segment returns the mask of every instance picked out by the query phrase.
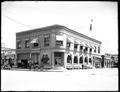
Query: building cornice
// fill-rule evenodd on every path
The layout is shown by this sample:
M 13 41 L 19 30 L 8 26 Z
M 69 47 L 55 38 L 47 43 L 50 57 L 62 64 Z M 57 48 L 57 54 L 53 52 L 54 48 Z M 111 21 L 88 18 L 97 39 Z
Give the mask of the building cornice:
M 102 44 L 102 42 L 95 39 L 87 36 L 78 32 L 75 31 L 64 26 L 58 25 L 57 24 L 55 25 L 49 26 L 36 29 L 34 29 L 26 31 L 21 32 L 17 32 L 16 35 L 23 35 L 33 33 L 38 32 L 51 31 L 52 33 L 52 30 L 58 29 L 55 31 L 61 30 L 59 29 L 64 29 L 64 30 L 79 36 L 89 40 L 93 41 L 97 43 Z

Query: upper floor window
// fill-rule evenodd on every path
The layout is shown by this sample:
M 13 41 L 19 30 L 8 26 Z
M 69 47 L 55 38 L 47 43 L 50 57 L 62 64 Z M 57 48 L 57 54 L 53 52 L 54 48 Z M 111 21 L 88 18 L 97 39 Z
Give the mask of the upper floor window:
M 92 52 L 92 48 L 90 48 L 90 52 Z
M 85 53 L 87 53 L 88 49 L 88 47 L 85 47 L 84 52 Z
M 21 49 L 21 41 L 17 41 L 17 49 Z
M 44 37 L 44 46 L 49 46 L 50 44 L 50 34 L 45 34 Z
M 67 38 L 67 45 L 66 43 L 67 47 L 70 47 L 72 43 L 73 43 L 71 38 Z
M 83 46 L 80 46 L 80 50 L 83 50 Z
M 56 46 L 63 46 L 63 41 L 57 40 L 56 42 Z
M 25 48 L 29 48 L 30 47 L 29 42 L 29 40 L 25 40 Z
M 79 44 L 74 44 L 74 48 L 77 49 L 78 45 Z
M 34 43 L 33 46 L 34 47 L 38 47 L 40 45 L 38 43 Z
M 69 42 L 67 42 L 67 47 L 70 47 L 71 43 Z
M 56 36 L 56 46 L 63 46 L 64 37 L 62 33 L 57 33 Z
M 32 43 L 32 47 L 35 48 L 39 46 L 38 38 L 34 38 L 31 42 Z
M 98 53 L 100 53 L 100 47 L 98 47 Z
M 94 52 L 96 52 L 96 46 L 93 47 L 95 47 Z
M 85 47 L 85 51 L 88 51 L 88 47 Z

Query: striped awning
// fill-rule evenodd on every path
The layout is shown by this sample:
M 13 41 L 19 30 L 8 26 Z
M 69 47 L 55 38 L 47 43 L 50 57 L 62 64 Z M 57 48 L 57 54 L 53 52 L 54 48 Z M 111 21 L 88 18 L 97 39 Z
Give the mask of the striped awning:
M 30 43 L 38 43 L 38 38 L 34 38 Z
M 80 41 L 76 40 L 75 39 L 74 44 L 79 44 L 80 46 Z
M 67 42 L 73 43 L 73 40 L 71 38 L 67 38 Z
M 89 45 L 87 43 L 83 42 L 82 43 L 84 47 L 89 47 Z

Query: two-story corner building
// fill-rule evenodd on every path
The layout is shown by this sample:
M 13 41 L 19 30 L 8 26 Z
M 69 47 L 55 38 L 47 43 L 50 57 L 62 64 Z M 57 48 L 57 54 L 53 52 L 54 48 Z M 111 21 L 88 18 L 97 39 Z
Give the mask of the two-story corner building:
M 44 64 L 44 67 L 55 68 L 55 67 L 74 68 L 82 68 L 82 63 L 84 66 L 91 67 L 100 67 L 101 61 L 101 57 L 100 53 L 101 49 L 101 42 L 95 39 L 91 38 L 87 36 L 72 30 L 64 26 L 58 25 L 53 25 L 51 26 L 45 27 L 43 28 L 35 29 L 27 31 L 21 32 L 16 33 L 16 45 L 17 51 L 16 49 L 17 58 L 17 62 L 21 62 L 20 61 L 25 59 L 27 60 L 31 59 L 33 63 L 38 63 L 39 65 Z

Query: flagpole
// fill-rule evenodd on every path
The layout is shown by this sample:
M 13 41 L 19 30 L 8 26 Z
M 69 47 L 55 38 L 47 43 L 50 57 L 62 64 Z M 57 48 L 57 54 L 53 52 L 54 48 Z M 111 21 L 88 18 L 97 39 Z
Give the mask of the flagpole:
M 92 25 L 93 19 L 91 19 L 90 27 L 90 31 L 92 31 Z

